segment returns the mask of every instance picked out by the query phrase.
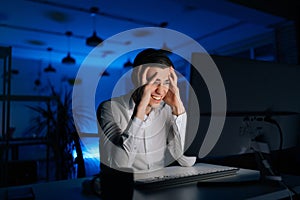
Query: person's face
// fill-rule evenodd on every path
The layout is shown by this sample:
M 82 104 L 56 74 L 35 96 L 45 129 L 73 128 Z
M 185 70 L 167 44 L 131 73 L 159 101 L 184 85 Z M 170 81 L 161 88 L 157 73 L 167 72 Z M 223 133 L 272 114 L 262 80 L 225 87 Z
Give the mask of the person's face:
M 151 96 L 149 104 L 152 107 L 156 107 L 160 105 L 160 104 L 163 100 L 169 89 L 170 80 L 169 79 L 170 70 L 169 68 L 151 67 L 147 70 L 146 78 L 149 80 L 153 77 L 154 77 L 157 72 L 157 77 L 154 81 L 155 88 L 156 88 L 151 94 Z

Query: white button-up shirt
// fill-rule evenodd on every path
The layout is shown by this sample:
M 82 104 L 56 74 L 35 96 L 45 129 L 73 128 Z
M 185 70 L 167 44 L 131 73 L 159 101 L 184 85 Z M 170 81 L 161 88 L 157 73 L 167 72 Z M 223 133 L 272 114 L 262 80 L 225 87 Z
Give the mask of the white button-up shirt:
M 171 107 L 164 103 L 161 104 L 158 108 L 152 109 L 149 115 L 145 116 L 144 121 L 134 117 L 132 117 L 133 115 L 135 104 L 130 94 L 114 98 L 108 101 L 101 103 L 97 111 L 97 116 L 99 124 L 100 142 L 100 158 L 101 162 L 113 168 L 130 168 L 136 171 L 153 170 L 164 167 L 177 159 L 182 166 L 189 166 L 194 164 L 195 159 L 189 161 L 183 154 L 186 129 L 186 121 L 187 117 L 185 112 L 178 116 L 172 114 Z

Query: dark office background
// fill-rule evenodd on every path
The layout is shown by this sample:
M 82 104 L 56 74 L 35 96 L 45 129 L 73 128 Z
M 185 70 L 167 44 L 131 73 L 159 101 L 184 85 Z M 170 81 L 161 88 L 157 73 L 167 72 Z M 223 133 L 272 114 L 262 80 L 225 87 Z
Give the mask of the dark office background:
M 218 0 L 210 1 L 192 0 L 140 1 L 136 0 L 128 2 L 120 0 L 109 1 L 57 0 L 42 1 L 38 0 L 15 0 L 11 1 L 1 1 L 0 8 L 1 106 L 0 165 L 0 186 L 18 185 L 88 176 L 98 173 L 99 169 L 98 137 L 95 118 L 80 124 L 80 139 L 73 123 L 71 105 L 73 87 L 83 84 L 81 79 L 76 79 L 76 75 L 85 59 L 99 42 L 104 41 L 99 51 L 98 58 L 103 59 L 103 63 L 112 56 L 118 55 L 119 50 L 130 49 L 134 41 L 151 36 L 151 32 L 139 29 L 145 27 L 158 27 L 171 29 L 187 35 L 199 43 L 210 55 L 224 57 L 238 58 L 242 62 L 253 61 L 252 65 L 240 66 L 240 73 L 249 71 L 249 75 L 261 77 L 261 71 L 254 61 L 263 65 L 263 76 L 268 77 L 268 71 L 276 77 L 282 72 L 282 81 L 292 81 L 288 79 L 298 77 L 290 71 L 285 73 L 284 67 L 298 72 L 300 57 L 300 27 L 299 4 L 292 1 L 261 1 Z M 122 78 L 126 83 L 118 87 L 120 94 L 130 88 L 128 73 L 136 51 L 132 51 L 125 55 L 121 55 L 107 68 L 100 63 L 89 63 L 92 71 L 102 76 L 95 94 L 95 107 L 100 102 L 110 97 L 118 80 Z M 206 161 L 249 167 L 255 167 L 252 161 L 252 157 L 247 154 L 242 159 L 231 156 L 219 159 L 211 158 Z M 299 146 L 286 149 L 284 162 L 288 162 L 295 166 L 280 166 L 284 172 L 296 173 L 300 161 L 296 159 Z M 297 102 L 298 95 L 291 95 L 300 92 L 281 87 L 292 101 L 286 101 L 290 112 L 300 112 L 300 101 Z M 172 56 L 177 71 L 183 76 L 190 80 L 190 64 L 176 56 Z M 116 34 L 138 28 L 130 36 L 118 41 L 111 40 L 105 44 L 105 40 Z M 171 50 L 182 47 L 163 42 L 169 35 L 164 35 L 160 37 L 162 48 Z M 238 72 L 233 70 L 226 78 L 234 82 Z M 272 64 L 281 70 L 273 73 Z M 188 94 L 183 94 L 185 103 L 188 102 Z M 292 80 L 295 86 L 300 85 L 297 80 Z M 255 74 L 251 72 L 251 66 L 255 66 Z M 188 87 L 183 83 L 179 83 L 182 88 Z M 292 125 L 300 125 L 298 121 Z M 297 136 L 299 145 L 298 131 Z M 94 37 L 90 38 L 95 33 Z

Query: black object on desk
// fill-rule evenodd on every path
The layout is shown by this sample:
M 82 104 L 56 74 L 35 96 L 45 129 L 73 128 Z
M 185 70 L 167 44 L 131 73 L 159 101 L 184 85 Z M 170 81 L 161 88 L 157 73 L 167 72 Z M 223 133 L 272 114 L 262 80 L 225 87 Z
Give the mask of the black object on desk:
M 101 181 L 100 180 L 101 192 L 101 198 L 104 200 L 119 199 L 130 200 L 133 198 L 134 184 L 134 180 L 133 171 L 130 169 L 119 169 L 119 170 L 111 168 L 101 163 L 100 165 L 101 167 L 100 177 Z
M 32 187 L 22 187 L 18 188 L 12 188 L 7 190 L 6 200 L 34 200 L 35 198 L 35 196 Z

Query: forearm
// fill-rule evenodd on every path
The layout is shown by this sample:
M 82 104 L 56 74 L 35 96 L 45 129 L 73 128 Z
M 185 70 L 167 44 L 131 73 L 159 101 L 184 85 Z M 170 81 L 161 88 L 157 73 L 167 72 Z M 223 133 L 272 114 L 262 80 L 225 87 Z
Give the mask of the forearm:
M 185 108 L 181 100 L 178 100 L 178 102 L 172 106 L 172 114 L 178 116 L 184 113 L 185 113 Z
M 196 161 L 196 157 L 190 157 L 184 156 L 184 148 L 185 142 L 186 126 L 187 118 L 186 113 L 184 113 L 179 116 L 175 116 L 173 127 L 173 131 L 174 137 L 172 141 L 172 142 L 169 143 L 169 150 L 174 159 L 176 159 L 181 166 L 190 166 L 194 165 Z
M 187 115 L 185 112 L 181 114 L 177 116 L 178 115 L 173 114 L 173 121 L 171 125 L 172 127 L 172 134 L 174 138 L 175 141 L 176 139 L 178 143 L 180 143 L 181 150 L 184 151 L 185 139 L 186 131 Z
M 143 121 L 146 114 L 147 105 L 143 104 L 138 104 L 140 105 L 137 105 L 134 112 L 133 117 L 135 117 Z

